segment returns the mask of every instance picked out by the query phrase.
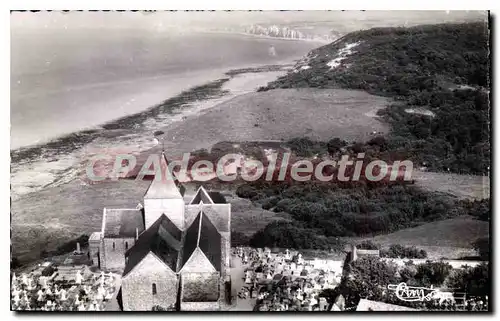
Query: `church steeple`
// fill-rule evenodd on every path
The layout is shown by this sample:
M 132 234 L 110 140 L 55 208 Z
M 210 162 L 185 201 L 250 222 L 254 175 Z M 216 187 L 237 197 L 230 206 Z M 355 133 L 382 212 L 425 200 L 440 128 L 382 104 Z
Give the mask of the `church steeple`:
M 160 160 L 161 176 L 154 178 L 144 196 L 144 205 L 145 225 L 146 229 L 150 226 L 164 213 L 179 229 L 184 229 L 184 217 L 185 205 L 183 197 L 184 189 L 178 182 L 175 177 L 170 171 L 168 167 L 168 162 L 165 154 L 163 151 L 160 156 Z
M 144 197 L 146 199 L 183 199 L 183 189 L 178 182 L 174 175 L 170 171 L 168 167 L 168 162 L 164 152 L 162 152 L 160 158 L 161 177 L 155 177 L 152 181 Z

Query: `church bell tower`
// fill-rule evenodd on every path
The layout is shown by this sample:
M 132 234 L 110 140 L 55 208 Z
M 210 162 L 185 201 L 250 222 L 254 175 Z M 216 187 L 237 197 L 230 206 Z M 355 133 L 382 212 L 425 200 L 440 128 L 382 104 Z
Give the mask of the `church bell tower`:
M 183 195 L 183 188 L 178 182 L 168 168 L 168 162 L 164 152 L 162 152 L 160 157 L 161 177 L 155 177 L 151 183 L 144 197 L 145 228 L 147 229 L 164 213 L 179 229 L 184 230 L 184 217 L 185 205 Z

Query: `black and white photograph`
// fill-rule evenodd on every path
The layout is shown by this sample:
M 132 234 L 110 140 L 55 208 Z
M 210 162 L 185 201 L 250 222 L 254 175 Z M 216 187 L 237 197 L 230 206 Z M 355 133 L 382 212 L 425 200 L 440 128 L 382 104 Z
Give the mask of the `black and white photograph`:
M 61 312 L 234 312 L 323 313 L 403 312 L 487 313 L 493 311 L 492 237 L 490 185 L 492 166 L 492 39 L 494 15 L 488 10 L 64 10 L 43 11 L 15 10 L 10 11 L 10 119 L 10 185 L 10 308 L 15 314 Z

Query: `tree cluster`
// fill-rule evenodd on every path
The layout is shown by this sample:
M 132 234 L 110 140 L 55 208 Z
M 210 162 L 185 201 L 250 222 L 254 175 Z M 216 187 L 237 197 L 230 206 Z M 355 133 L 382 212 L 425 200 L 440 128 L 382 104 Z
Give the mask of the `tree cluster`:
M 376 257 L 363 257 L 349 264 L 340 285 L 335 290 L 324 291 L 321 295 L 327 297 L 328 302 L 333 302 L 337 296 L 341 294 L 345 297 L 347 308 L 356 306 L 361 298 L 422 309 L 439 309 L 435 302 L 406 302 L 398 299 L 393 291 L 388 290 L 387 285 L 403 282 L 410 286 L 423 287 L 446 288 L 454 292 L 466 292 L 467 298 L 476 297 L 485 297 L 490 295 L 489 264 L 482 264 L 474 268 L 468 267 L 454 270 L 448 263 L 439 261 L 435 262 L 428 261 L 422 264 L 416 265 L 410 261 L 402 269 L 390 262 L 386 262 Z
M 392 127 L 387 146 L 389 152 L 402 155 L 433 170 L 483 174 L 489 171 L 490 161 L 489 41 L 487 25 L 483 23 L 466 23 L 419 26 L 408 28 L 377 28 L 350 33 L 340 40 L 312 51 L 308 56 L 309 69 L 299 69 L 280 78 L 260 90 L 279 88 L 297 88 L 304 87 L 361 89 L 370 93 L 394 98 L 398 103 L 382 111 L 381 115 L 391 123 Z M 344 59 L 341 65 L 332 70 L 327 64 L 347 44 L 357 43 L 353 53 Z M 407 113 L 406 109 L 424 109 L 431 112 L 434 116 Z
M 267 225 L 263 230 L 259 231 L 252 236 L 249 242 L 250 246 L 258 248 L 269 247 L 273 247 L 297 249 L 315 249 L 335 251 L 337 252 L 342 251 L 344 247 L 344 243 L 338 239 L 333 237 L 328 237 L 317 233 L 316 229 L 310 228 L 305 228 L 300 224 L 296 222 L 275 221 Z
M 427 258 L 427 253 L 425 250 L 419 249 L 413 246 L 411 247 L 407 247 L 397 244 L 395 244 L 390 246 L 388 250 L 380 250 L 380 257 L 397 258 L 403 258 L 422 259 Z
M 333 184 L 313 182 L 297 182 L 292 184 L 265 182 L 254 182 L 239 186 L 236 192 L 239 197 L 248 198 L 265 208 L 278 213 L 283 212 L 290 214 L 296 224 L 279 226 L 282 233 L 287 229 L 303 229 L 310 230 L 311 235 L 321 235 L 327 237 L 350 236 L 358 236 L 381 233 L 387 233 L 415 225 L 419 223 L 443 219 L 457 214 L 454 200 L 444 196 L 438 196 L 408 185 L 398 185 L 375 188 L 366 187 L 350 188 L 341 188 Z M 278 226 L 272 223 L 262 232 L 266 235 Z M 267 239 L 260 234 L 259 238 L 261 242 Z
M 271 223 L 252 238 L 261 246 L 293 247 L 298 248 L 313 248 L 305 240 L 314 237 L 314 244 L 320 248 L 327 247 L 327 239 L 345 236 L 361 236 L 390 233 L 405 228 L 412 227 L 425 223 L 468 214 L 470 210 L 475 211 L 476 206 L 463 206 L 468 204 L 445 195 L 427 192 L 412 185 L 398 184 L 378 187 L 360 186 L 353 188 L 343 188 L 334 183 L 325 183 L 313 181 L 292 183 L 256 181 L 240 185 L 235 192 L 240 197 L 249 199 L 263 208 L 278 213 L 283 212 L 291 215 L 292 221 L 285 223 Z M 425 251 L 395 245 L 387 251 L 383 251 L 384 255 L 400 257 L 426 258 Z M 303 241 L 295 243 L 285 238 L 286 234 L 292 236 L 298 234 L 303 235 Z

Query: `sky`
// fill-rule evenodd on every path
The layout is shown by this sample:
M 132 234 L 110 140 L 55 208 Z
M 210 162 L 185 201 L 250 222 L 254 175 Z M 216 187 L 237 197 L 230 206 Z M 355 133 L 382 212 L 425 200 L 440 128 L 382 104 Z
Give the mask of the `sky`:
M 406 22 L 412 24 L 447 21 L 452 20 L 476 19 L 481 16 L 486 17 L 486 12 L 470 11 L 444 11 L 320 11 L 256 11 L 250 12 L 246 11 L 188 12 L 183 11 L 171 12 L 70 12 L 15 12 L 11 13 L 11 31 L 16 31 L 28 29 L 45 29 L 88 28 L 96 29 L 107 28 L 140 29 L 162 30 L 173 26 L 187 28 L 236 28 L 244 25 L 264 23 L 287 24 L 287 23 L 304 22 L 347 25 L 356 28 L 367 22 L 377 22 L 377 25 L 392 24 L 398 24 L 402 25 Z

